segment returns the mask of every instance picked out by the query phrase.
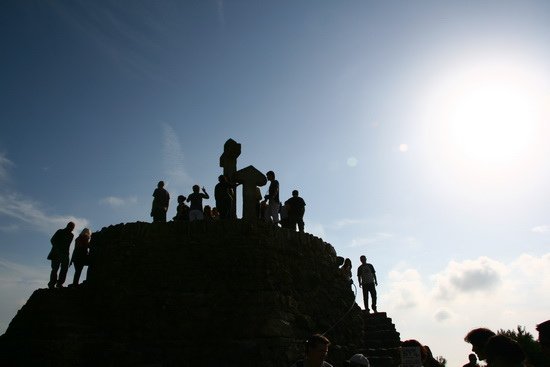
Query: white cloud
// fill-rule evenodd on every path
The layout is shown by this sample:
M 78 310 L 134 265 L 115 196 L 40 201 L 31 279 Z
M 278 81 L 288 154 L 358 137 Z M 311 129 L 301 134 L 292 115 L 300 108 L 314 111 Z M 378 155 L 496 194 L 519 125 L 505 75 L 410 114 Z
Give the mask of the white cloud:
M 117 207 L 121 207 L 126 205 L 133 204 L 137 203 L 137 198 L 135 197 L 122 198 L 113 196 L 109 196 L 100 200 L 100 203 L 106 205 L 116 208 Z
M 455 314 L 450 309 L 443 307 L 438 309 L 437 309 L 434 315 L 434 317 L 435 321 L 440 322 L 444 322 L 451 319 L 455 317 Z
M 506 268 L 503 264 L 485 257 L 474 260 L 468 260 L 461 263 L 452 261 L 442 273 L 436 275 L 435 280 L 436 284 L 435 297 L 443 299 L 451 299 L 460 294 L 475 292 L 490 292 L 499 286 L 503 281 L 503 279 L 507 272 Z
M 4 194 L 0 193 L 0 213 L 6 216 L 26 224 L 32 228 L 38 230 L 48 233 L 52 233 L 59 228 L 64 228 L 69 221 L 75 222 L 77 230 L 88 226 L 88 221 L 83 218 L 79 218 L 71 216 L 48 215 L 41 209 L 39 204 L 28 199 L 23 198 L 17 194 Z
M 485 257 L 460 262 L 452 261 L 441 271 L 433 275 L 423 274 L 421 270 L 406 268 L 401 264 L 389 273 L 387 284 L 380 284 L 378 295 L 378 309 L 386 311 L 391 316 L 402 339 L 414 338 L 430 346 L 435 355 L 442 355 L 455 365 L 466 359 L 470 346 L 462 341 L 465 334 L 473 328 L 483 326 L 494 330 L 503 329 L 514 329 L 518 325 L 525 326 L 529 332 L 534 333 L 535 324 L 548 319 L 550 279 L 550 253 L 540 256 L 524 254 L 512 261 L 506 263 Z
M 542 226 L 538 226 L 531 229 L 532 232 L 539 233 L 546 233 L 550 231 L 550 225 L 540 225 Z
M 184 156 L 179 139 L 173 128 L 167 124 L 163 124 L 164 136 L 163 148 L 164 156 L 164 161 L 166 173 L 170 181 L 174 184 L 182 186 L 192 184 L 192 181 L 185 168 L 184 161 Z
M 350 167 L 356 167 L 358 163 L 358 159 L 355 157 L 351 156 L 347 159 L 346 164 Z
M 383 296 L 384 302 L 390 309 L 412 309 L 418 307 L 422 302 L 425 297 L 423 295 L 427 293 L 420 274 L 416 269 L 407 269 L 403 271 L 394 270 L 389 272 L 390 287 L 390 291 Z

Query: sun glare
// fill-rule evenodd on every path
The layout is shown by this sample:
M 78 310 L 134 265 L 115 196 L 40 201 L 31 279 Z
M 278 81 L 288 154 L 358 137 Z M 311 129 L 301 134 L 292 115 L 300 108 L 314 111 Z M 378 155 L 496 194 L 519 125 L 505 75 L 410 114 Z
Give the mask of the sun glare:
M 529 158 L 536 142 L 541 125 L 541 102 L 544 96 L 539 80 L 526 68 L 498 65 L 475 65 L 477 66 L 453 72 L 438 89 L 438 94 L 432 111 L 436 111 L 436 120 L 438 134 L 442 144 L 442 153 L 465 165 L 492 168 L 504 167 L 517 164 Z
M 545 153 L 549 119 L 548 74 L 535 63 L 502 56 L 488 60 L 457 60 L 439 73 L 434 73 L 433 78 L 426 86 L 426 94 L 422 94 L 420 118 L 423 122 L 420 136 L 424 154 L 423 165 L 432 185 L 437 185 L 446 195 L 450 192 L 478 198 L 495 197 L 522 189 L 526 193 L 529 187 L 536 184 Z
M 447 116 L 449 127 L 449 138 L 453 148 L 467 160 L 473 160 L 488 164 L 501 164 L 522 158 L 529 150 L 530 144 L 535 138 L 537 120 L 535 114 L 536 109 L 531 91 L 519 85 L 514 85 L 507 82 L 487 81 L 480 83 L 470 82 L 461 90 L 457 91 L 450 101 L 447 112 Z

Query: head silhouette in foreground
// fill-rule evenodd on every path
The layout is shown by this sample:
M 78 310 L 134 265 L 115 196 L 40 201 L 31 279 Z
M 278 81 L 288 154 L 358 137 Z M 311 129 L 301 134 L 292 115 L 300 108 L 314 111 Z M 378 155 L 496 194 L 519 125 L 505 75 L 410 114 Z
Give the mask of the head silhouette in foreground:
M 328 351 L 330 345 L 330 341 L 324 336 L 320 334 L 314 334 L 307 339 L 305 343 L 305 356 L 304 360 L 299 361 L 294 364 L 293 367 L 331 367 L 333 366 L 325 361 Z
M 465 336 L 464 340 L 472 345 L 472 350 L 477 356 L 479 360 L 485 360 L 486 358 L 485 350 L 485 346 L 490 338 L 496 334 L 489 329 L 485 328 L 477 328 L 472 330 Z

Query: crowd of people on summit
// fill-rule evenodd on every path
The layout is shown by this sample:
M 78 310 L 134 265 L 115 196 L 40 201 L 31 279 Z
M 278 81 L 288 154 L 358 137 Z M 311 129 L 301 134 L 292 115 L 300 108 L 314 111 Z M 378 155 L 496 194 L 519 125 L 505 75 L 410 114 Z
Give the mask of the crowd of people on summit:
M 235 190 L 238 184 L 234 183 L 225 175 L 220 175 L 214 191 L 215 206 L 203 205 L 203 200 L 211 199 L 205 188 L 198 185 L 192 187 L 193 192 L 187 196 L 178 195 L 177 200 L 176 214 L 172 221 L 185 221 L 229 219 L 236 219 L 236 212 L 234 208 L 235 196 Z M 268 171 L 266 175 L 269 185 L 263 198 L 258 187 L 257 192 L 256 214 L 258 219 L 289 229 L 301 232 L 305 230 L 304 218 L 306 203 L 299 195 L 298 190 L 293 190 L 290 198 L 283 203 L 280 200 L 279 182 L 275 177 L 274 171 Z M 170 195 L 166 189 L 164 181 L 159 181 L 153 193 L 153 200 L 150 214 L 154 222 L 166 222 L 170 199 Z
M 192 186 L 192 192 L 188 196 L 178 195 L 177 200 L 176 214 L 173 218 L 174 222 L 203 220 L 207 221 L 231 219 L 236 218 L 234 203 L 237 184 L 232 183 L 226 175 L 220 175 L 214 190 L 215 208 L 202 202 L 211 198 L 205 188 L 198 185 Z M 489 367 L 528 367 L 526 354 L 518 342 L 506 335 L 496 333 L 486 328 L 472 329 L 463 339 L 472 345 L 472 353 L 468 356 L 469 362 L 462 367 L 479 367 L 485 365 Z M 48 288 L 63 288 L 69 266 L 74 264 L 75 269 L 73 280 L 69 287 L 78 285 L 83 268 L 88 264 L 91 230 L 85 227 L 76 239 L 72 257 L 69 256 L 69 249 L 74 236 L 75 223 L 69 222 L 65 228 L 57 230 L 50 240 L 52 247 L 48 257 L 51 262 L 51 270 Z M 281 204 L 280 199 L 279 183 L 272 170 L 266 173 L 269 186 L 263 198 L 259 188 L 257 188 L 256 214 L 258 219 L 295 231 L 304 232 L 304 216 L 306 203 L 299 195 L 297 190 L 292 190 L 292 197 Z M 359 258 L 361 263 L 357 270 L 358 285 L 362 289 L 365 312 L 370 314 L 370 308 L 377 314 L 377 298 L 376 287 L 378 283 L 374 266 L 367 262 L 366 255 Z M 330 343 L 324 335 L 315 334 L 306 340 L 304 359 L 297 361 L 292 367 L 333 367 L 325 361 Z M 154 222 L 166 222 L 170 200 L 170 196 L 163 181 L 159 181 L 153 193 L 153 200 L 150 214 Z M 417 348 L 420 361 L 418 367 L 442 367 L 441 363 L 434 358 L 429 347 L 414 339 L 401 342 L 401 348 Z M 550 319 L 536 326 L 539 333 L 538 341 L 544 354 L 550 359 Z M 353 284 L 351 259 L 346 258 L 338 271 L 347 283 Z M 362 354 L 355 354 L 346 361 L 346 366 L 370 366 L 368 358 Z M 371 299 L 369 309 L 369 294 Z

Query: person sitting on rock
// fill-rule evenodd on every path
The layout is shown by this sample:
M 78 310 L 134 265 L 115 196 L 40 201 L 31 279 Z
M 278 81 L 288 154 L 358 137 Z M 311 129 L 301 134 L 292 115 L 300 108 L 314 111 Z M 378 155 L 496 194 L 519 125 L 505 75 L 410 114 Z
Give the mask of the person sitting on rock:
M 178 205 L 176 209 L 176 216 L 172 218 L 175 221 L 188 221 L 189 219 L 189 208 L 185 203 L 186 197 L 183 195 L 179 195 L 177 199 L 178 203 Z
M 305 358 L 295 363 L 292 367 L 332 367 L 332 365 L 325 361 L 325 359 L 328 353 L 328 349 L 330 345 L 330 341 L 324 336 L 320 334 L 314 334 L 307 339 L 305 345 Z

